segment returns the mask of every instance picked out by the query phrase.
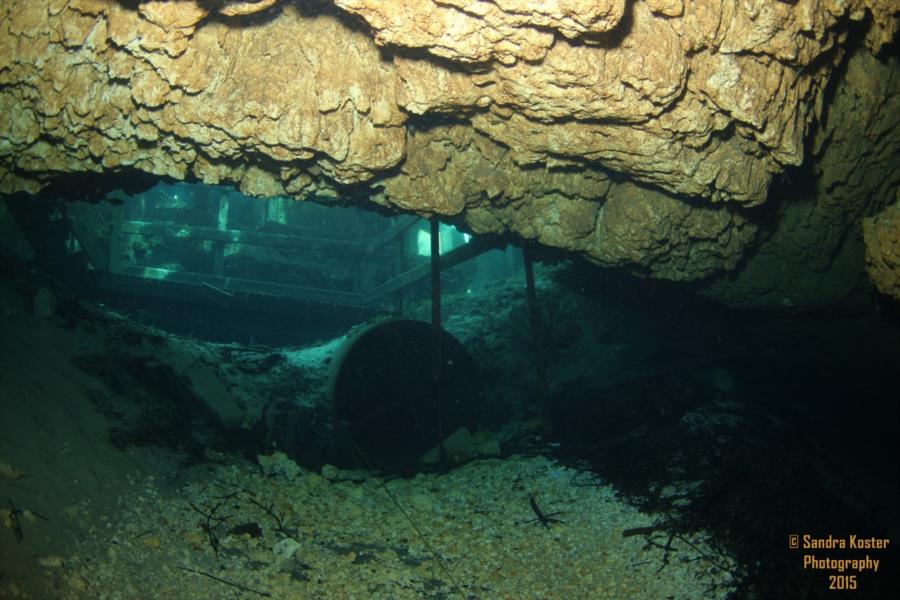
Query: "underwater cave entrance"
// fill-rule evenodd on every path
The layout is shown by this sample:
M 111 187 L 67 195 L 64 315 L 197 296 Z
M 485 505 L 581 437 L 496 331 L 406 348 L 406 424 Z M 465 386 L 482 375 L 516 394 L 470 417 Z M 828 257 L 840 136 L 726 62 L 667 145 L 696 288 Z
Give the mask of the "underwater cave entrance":
M 477 369 L 463 346 L 441 327 L 440 299 L 442 291 L 471 295 L 499 278 L 522 272 L 522 252 L 495 239 L 473 238 L 448 225 L 408 215 L 390 217 L 362 209 L 277 198 L 249 198 L 230 188 L 182 183 L 163 183 L 129 195 L 119 190 L 87 201 L 56 196 L 7 200 L 11 213 L 32 213 L 34 223 L 56 222 L 56 234 L 47 237 L 47 227 L 19 227 L 32 243 L 45 245 L 44 259 L 75 288 L 135 322 L 204 341 L 229 343 L 214 352 L 283 355 L 316 354 L 323 340 L 351 339 L 334 363 L 305 364 L 311 382 L 335 374 L 328 385 L 296 380 L 257 414 L 258 433 L 306 465 L 328 463 L 394 469 L 409 468 L 461 428 L 475 428 L 481 411 Z M 372 324 L 373 314 L 393 317 L 388 323 Z M 430 303 L 432 323 L 407 318 L 425 318 Z M 215 413 L 217 402 L 205 402 Z M 211 336 L 204 326 L 219 332 Z
M 69 284 L 93 299 L 135 319 L 174 333 L 217 342 L 279 346 L 329 339 L 379 314 L 405 315 L 404 304 L 428 297 L 430 223 L 414 215 L 385 215 L 374 211 L 342 205 L 335 199 L 305 202 L 280 197 L 250 198 L 229 187 L 189 183 L 161 183 L 136 190 L 107 192 L 97 186 L 95 195 L 65 197 L 67 186 L 55 185 L 53 194 L 6 200 L 20 226 L 33 245 L 44 246 L 40 253 Z M 476 289 L 517 267 L 517 249 L 499 249 L 497 241 L 474 239 L 443 223 L 440 228 L 441 272 L 466 262 L 446 275 L 445 288 Z M 49 222 L 55 234 L 47 235 Z

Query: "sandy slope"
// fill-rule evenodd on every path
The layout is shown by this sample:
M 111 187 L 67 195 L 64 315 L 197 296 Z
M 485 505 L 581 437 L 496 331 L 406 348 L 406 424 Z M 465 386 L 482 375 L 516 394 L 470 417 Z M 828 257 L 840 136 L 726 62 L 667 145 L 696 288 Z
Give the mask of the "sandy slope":
M 29 590 L 33 597 L 41 597 L 45 580 L 41 560 L 66 553 L 92 520 L 113 512 L 118 497 L 129 490 L 131 478 L 168 472 L 175 462 L 163 451 L 142 449 L 117 450 L 107 442 L 108 419 L 98 412 L 88 395 L 104 386 L 71 364 L 69 358 L 90 348 L 102 348 L 102 336 L 87 321 L 72 328 L 64 327 L 65 318 L 57 314 L 46 319 L 33 316 L 31 290 L 42 281 L 19 273 L 15 282 L 7 280 L 0 283 L 0 462 L 10 467 L 6 475 L 0 475 L 1 515 L 9 526 L 10 500 L 16 508 L 43 516 L 19 515 L 23 537 L 18 543 L 12 527 L 0 529 L 0 596 L 14 596 L 16 590 Z M 88 513 L 75 518 L 75 506 L 87 507 Z

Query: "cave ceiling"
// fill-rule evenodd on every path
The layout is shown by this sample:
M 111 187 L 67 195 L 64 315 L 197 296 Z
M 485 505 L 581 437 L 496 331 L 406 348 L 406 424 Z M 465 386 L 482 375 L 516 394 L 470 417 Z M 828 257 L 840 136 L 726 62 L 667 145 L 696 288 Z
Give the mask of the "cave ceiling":
M 735 269 L 761 239 L 759 211 L 770 200 L 770 188 L 803 162 L 855 164 L 827 153 L 834 142 L 874 163 L 876 182 L 855 183 L 856 200 L 841 197 L 854 174 L 821 186 L 825 196 L 838 190 L 835 211 L 819 208 L 811 227 L 830 227 L 849 203 L 854 223 L 891 203 L 897 183 L 896 130 L 872 118 L 847 135 L 865 138 L 862 150 L 849 149 L 854 140 L 815 140 L 826 127 L 843 134 L 828 104 L 853 55 L 866 54 L 857 104 L 847 110 L 885 115 L 896 106 L 897 64 L 883 50 L 894 42 L 900 16 L 897 0 L 638 0 L 394 0 L 200 2 L 196 1 L 34 0 L 0 6 L 0 192 L 38 191 L 63 174 L 136 170 L 162 177 L 236 186 L 249 195 L 360 202 L 454 220 L 476 233 L 509 234 L 578 254 L 595 263 L 664 279 L 697 280 Z

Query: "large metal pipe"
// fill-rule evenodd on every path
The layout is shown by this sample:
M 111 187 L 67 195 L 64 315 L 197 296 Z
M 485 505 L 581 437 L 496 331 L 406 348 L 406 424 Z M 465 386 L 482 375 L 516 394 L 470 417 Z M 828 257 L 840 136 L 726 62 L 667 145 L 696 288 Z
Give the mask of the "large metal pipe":
M 308 377 L 302 384 L 303 393 L 293 398 L 281 399 L 267 406 L 263 420 L 267 442 L 287 454 L 300 464 L 314 468 L 327 463 L 342 467 L 364 467 L 369 462 L 386 469 L 407 467 L 415 463 L 423 454 L 437 446 L 446 434 L 462 427 L 476 428 L 480 410 L 478 371 L 464 347 L 446 331 L 439 329 L 443 360 L 440 393 L 435 397 L 432 365 L 435 330 L 432 323 L 403 319 L 380 319 L 355 328 L 345 336 L 322 345 L 285 353 L 286 361 Z M 368 460 L 361 459 L 360 450 L 365 454 Z

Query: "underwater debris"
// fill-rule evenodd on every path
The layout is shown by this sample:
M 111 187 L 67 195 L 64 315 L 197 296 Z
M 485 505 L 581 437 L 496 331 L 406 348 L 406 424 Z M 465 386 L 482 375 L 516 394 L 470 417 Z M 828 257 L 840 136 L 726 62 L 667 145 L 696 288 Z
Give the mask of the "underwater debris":
M 10 510 L 6 519 L 5 520 L 11 521 L 17 543 L 21 542 L 24 538 L 21 526 L 20 517 L 22 515 L 22 511 L 16 507 L 12 500 L 9 498 Z
M 622 537 L 644 536 L 645 542 L 644 550 L 656 549 L 661 550 L 660 564 L 656 572 L 659 573 L 671 564 L 671 554 L 679 550 L 673 546 L 673 542 L 679 541 L 697 553 L 689 560 L 694 561 L 703 561 L 722 572 L 729 574 L 732 579 L 736 581 L 741 579 L 740 567 L 733 562 L 722 550 L 705 543 L 706 550 L 693 542 L 685 535 L 676 529 L 678 524 L 673 516 L 665 512 L 662 517 L 650 526 L 636 527 L 623 530 Z M 719 584 L 711 583 L 710 591 L 715 590 Z
M 206 572 L 186 567 L 176 567 L 182 571 L 207 577 L 216 581 L 243 591 L 265 597 L 272 597 L 271 593 L 251 588 L 238 583 L 217 576 Z
M 219 498 L 219 502 L 208 510 L 203 510 L 199 508 L 192 502 L 187 503 L 193 510 L 205 518 L 205 521 L 200 521 L 199 526 L 206 534 L 210 545 L 218 562 L 219 558 L 220 541 L 215 531 L 215 527 L 224 523 L 230 517 L 224 516 L 217 516 L 215 513 L 230 499 L 237 495 L 237 491 L 233 493 Z
M 596 600 L 655 597 L 726 599 L 727 588 L 705 594 L 707 582 L 728 585 L 728 575 L 694 559 L 698 553 L 676 540 L 672 545 L 679 550 L 661 576 L 655 576 L 662 552 L 657 548 L 643 549 L 644 540 L 620 535 L 625 528 L 654 523 L 655 514 L 645 515 L 615 499 L 609 488 L 574 488 L 568 481 L 576 473 L 543 457 L 474 461 L 450 471 L 427 473 L 411 478 L 390 478 L 374 475 L 361 483 L 344 481 L 308 488 L 305 482 L 266 477 L 249 461 L 232 466 L 212 465 L 184 483 L 178 494 L 162 496 L 153 492 L 159 482 L 147 480 L 140 489 L 126 491 L 123 515 L 97 525 L 101 534 L 79 539 L 74 553 L 65 557 L 91 585 L 92 598 L 104 593 L 111 600 L 130 600 L 129 589 L 152 590 L 150 596 L 170 599 L 262 597 L 176 568 L 183 567 L 209 573 L 280 598 L 374 598 L 463 600 L 505 598 L 590 598 Z M 218 517 L 229 516 L 224 525 L 212 524 L 220 542 L 220 562 L 215 562 L 195 511 L 188 507 L 187 500 L 207 512 L 232 490 L 240 492 L 213 514 Z M 564 508 L 566 525 L 537 533 L 520 521 L 534 516 L 525 508 L 530 491 L 543 514 Z M 274 511 L 301 546 L 288 560 L 273 550 L 283 536 L 256 503 L 248 501 L 251 495 L 264 506 L 274 502 Z M 160 515 L 156 530 L 161 545 L 152 551 L 132 538 L 147 527 L 147 515 Z M 227 534 L 237 524 L 257 522 L 263 531 L 259 539 Z M 383 483 L 405 509 L 436 553 L 436 558 L 381 487 Z M 46 573 L 49 579 L 71 589 L 65 569 Z M 683 534 L 703 551 L 710 551 L 702 535 Z M 445 560 L 458 587 L 446 575 L 437 560 Z M 113 554 L 105 554 L 110 539 L 120 539 Z M 91 563 L 76 562 L 82 556 L 97 556 Z M 525 493 L 517 487 L 517 480 L 527 487 Z
M 260 345 L 252 346 L 223 345 L 219 349 L 219 353 L 224 360 L 242 372 L 250 374 L 259 374 L 267 372 L 286 362 L 285 356 L 269 347 Z
M 297 531 L 294 529 L 287 529 L 284 524 L 283 520 L 274 510 L 274 503 L 270 503 L 269 505 L 264 505 L 258 501 L 252 496 L 248 497 L 248 501 L 259 508 L 275 521 L 277 530 L 287 538 L 293 538 L 297 536 Z
M 11 498 L 8 498 L 10 509 L 3 512 L 3 522 L 5 527 L 12 527 L 17 543 L 23 542 L 24 536 L 21 520 L 23 518 L 28 521 L 33 523 L 40 519 L 50 521 L 48 517 L 27 509 L 22 509 L 17 507 Z
M 545 527 L 548 527 L 552 524 L 565 524 L 562 520 L 554 518 L 556 516 L 563 513 L 559 511 L 548 514 L 543 513 L 536 501 L 533 494 L 528 497 L 529 499 L 530 506 L 537 518 L 526 521 L 524 523 L 539 523 Z

